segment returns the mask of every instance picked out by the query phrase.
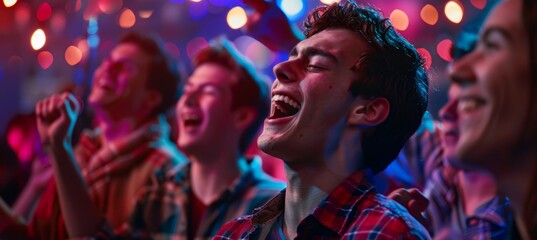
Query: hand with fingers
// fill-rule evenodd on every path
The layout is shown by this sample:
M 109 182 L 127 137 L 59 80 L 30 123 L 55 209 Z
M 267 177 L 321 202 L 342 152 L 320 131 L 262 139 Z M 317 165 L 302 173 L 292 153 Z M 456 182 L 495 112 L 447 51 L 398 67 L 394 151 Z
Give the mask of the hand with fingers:
M 281 9 L 276 4 L 273 0 L 241 0 L 253 10 L 248 15 L 248 20 L 244 29 L 247 34 L 256 39 L 274 51 L 282 50 L 288 52 L 300 41 L 304 38 L 303 34 L 291 23 Z
M 78 100 L 71 94 L 67 93 L 56 94 L 37 103 L 35 108 L 37 119 L 37 125 L 43 147 L 48 148 L 54 146 L 59 146 L 58 144 L 70 143 L 71 138 L 74 128 L 77 119 L 80 111 L 80 105 Z
M 408 189 L 401 188 L 393 191 L 387 197 L 394 200 L 400 204 L 407 209 L 410 214 L 423 225 L 426 229 L 430 229 L 432 223 L 430 219 L 426 215 L 427 206 L 429 205 L 429 201 L 418 189 L 414 188 Z

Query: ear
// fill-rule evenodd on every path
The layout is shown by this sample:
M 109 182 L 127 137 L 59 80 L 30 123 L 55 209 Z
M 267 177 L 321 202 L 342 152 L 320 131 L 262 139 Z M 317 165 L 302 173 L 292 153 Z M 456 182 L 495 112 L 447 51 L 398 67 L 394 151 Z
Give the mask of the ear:
M 390 110 L 390 105 L 387 99 L 380 97 L 372 99 L 367 99 L 360 97 L 356 100 L 356 104 L 349 116 L 348 123 L 352 125 L 363 127 L 372 127 L 380 124 L 385 121 L 389 114 Z
M 238 107 L 240 108 L 234 110 L 234 118 L 235 128 L 239 130 L 244 130 L 246 129 L 254 122 L 257 115 L 257 111 L 254 108 L 250 107 Z

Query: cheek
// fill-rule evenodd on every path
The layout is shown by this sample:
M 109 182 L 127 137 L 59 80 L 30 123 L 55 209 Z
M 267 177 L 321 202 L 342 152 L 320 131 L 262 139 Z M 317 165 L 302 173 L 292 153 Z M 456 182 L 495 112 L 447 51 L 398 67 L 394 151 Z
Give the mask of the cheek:
M 530 91 L 527 83 L 527 79 L 520 79 L 515 72 L 504 71 L 503 73 L 498 73 L 488 82 L 486 86 L 490 95 L 492 107 L 488 111 L 489 120 L 484 130 L 485 132 L 482 139 L 486 139 L 492 144 L 491 149 L 503 149 L 509 151 L 514 149 L 527 130 L 527 121 L 529 114 Z

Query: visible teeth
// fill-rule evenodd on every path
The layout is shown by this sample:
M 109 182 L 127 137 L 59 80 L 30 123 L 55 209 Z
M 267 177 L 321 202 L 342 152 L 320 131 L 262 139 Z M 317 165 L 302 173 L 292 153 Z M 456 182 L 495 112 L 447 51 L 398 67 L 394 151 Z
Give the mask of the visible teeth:
M 462 100 L 462 98 L 459 102 L 457 107 L 459 112 L 467 112 L 476 109 L 479 105 L 479 103 L 474 99 L 466 99 Z
M 183 119 L 186 120 L 198 120 L 201 118 L 198 115 L 194 114 L 184 113 L 186 114 L 182 114 Z
M 272 97 L 272 101 L 282 101 L 298 109 L 300 108 L 300 104 L 287 96 L 281 95 L 275 95 Z

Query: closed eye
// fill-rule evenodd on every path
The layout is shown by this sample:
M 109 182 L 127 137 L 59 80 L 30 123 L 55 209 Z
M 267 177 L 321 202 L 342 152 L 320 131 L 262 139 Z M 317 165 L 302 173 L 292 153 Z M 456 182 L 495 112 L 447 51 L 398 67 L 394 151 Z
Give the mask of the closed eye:
M 311 72 L 317 72 L 321 71 L 326 70 L 326 68 L 319 66 L 315 65 L 311 65 L 311 64 L 307 66 L 307 70 Z

